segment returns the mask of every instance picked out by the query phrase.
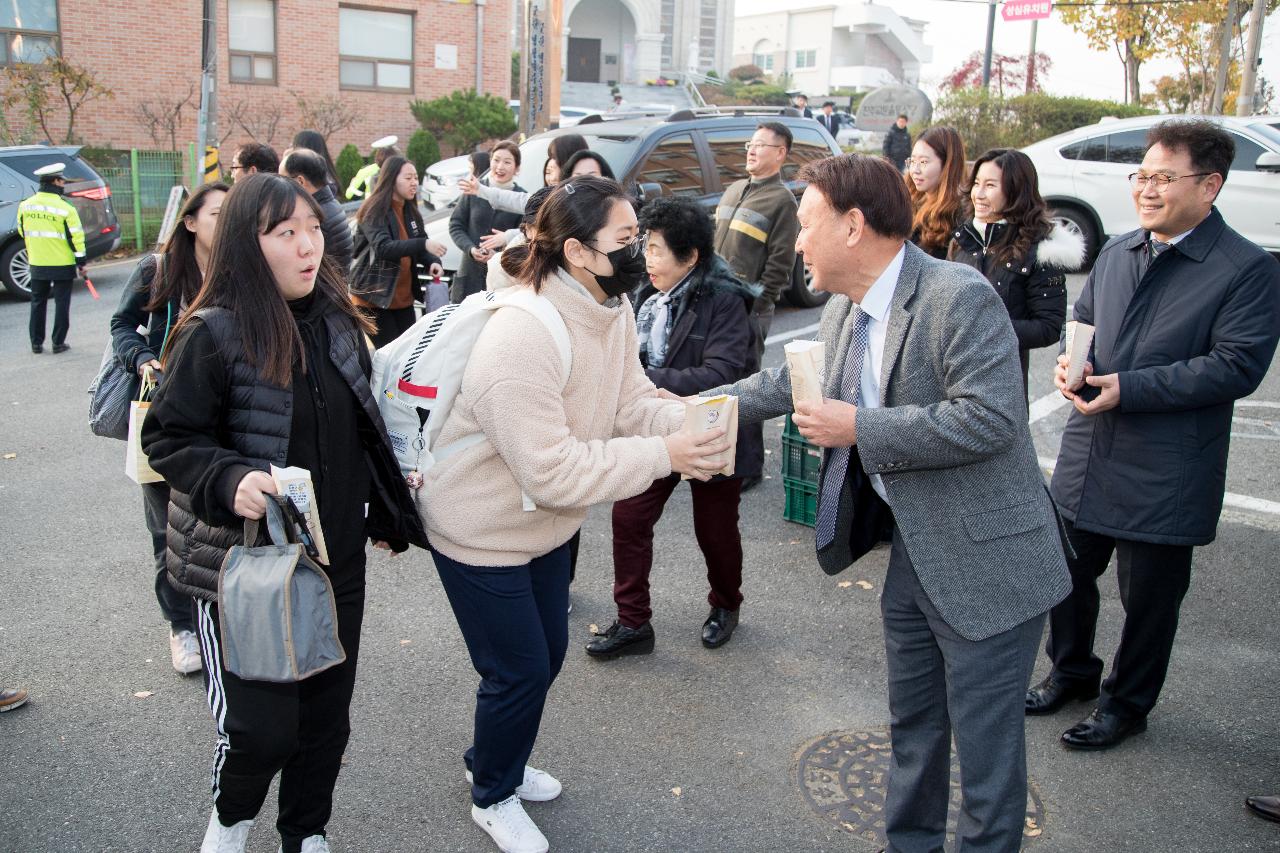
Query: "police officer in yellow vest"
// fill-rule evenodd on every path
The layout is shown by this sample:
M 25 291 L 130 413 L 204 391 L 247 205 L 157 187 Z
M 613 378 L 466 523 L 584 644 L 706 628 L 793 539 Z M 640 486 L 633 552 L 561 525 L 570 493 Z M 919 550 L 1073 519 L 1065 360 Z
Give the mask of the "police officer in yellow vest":
M 55 315 L 52 333 L 53 351 L 56 355 L 69 349 L 66 340 L 69 329 L 69 313 L 72 284 L 78 275 L 83 275 L 86 253 L 85 236 L 77 210 L 63 196 L 65 163 L 58 162 L 39 168 L 34 173 L 40 180 L 40 190 L 19 204 L 16 228 L 25 241 L 30 269 L 31 306 L 29 332 L 33 353 L 42 353 L 44 344 L 47 302 L 52 291 L 55 304 Z
M 374 141 L 371 146 L 374 151 L 374 163 L 362 167 L 354 176 L 347 189 L 346 194 L 349 199 L 362 199 L 368 193 L 372 191 L 382 164 L 390 157 L 399 155 L 399 151 L 395 146 L 399 138 L 393 134 Z

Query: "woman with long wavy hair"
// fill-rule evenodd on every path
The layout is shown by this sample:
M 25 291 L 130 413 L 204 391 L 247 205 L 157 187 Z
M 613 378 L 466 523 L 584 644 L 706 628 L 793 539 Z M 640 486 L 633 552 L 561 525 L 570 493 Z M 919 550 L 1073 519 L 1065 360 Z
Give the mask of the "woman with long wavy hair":
M 1069 231 L 1051 219 L 1049 209 L 1038 191 L 1038 173 L 1029 157 L 1016 149 L 990 149 L 975 161 L 967 210 L 971 218 L 956 231 L 948 257 L 977 269 L 987 277 L 1007 307 L 1020 349 L 1025 396 L 1030 350 L 1058 343 L 1066 316 L 1066 273 L 1081 268 L 1085 255 L 1085 243 L 1079 232 Z
M 320 207 L 300 185 L 277 174 L 258 174 L 235 182 L 222 207 L 204 285 L 175 330 L 175 343 L 162 359 L 166 374 L 144 423 L 142 442 L 150 463 L 170 484 L 168 578 L 177 590 L 195 597 L 209 703 L 217 728 L 212 780 L 213 810 L 200 850 L 241 853 L 275 776 L 280 775 L 277 828 L 284 853 L 329 853 L 324 831 L 331 815 L 334 789 L 351 729 L 349 711 L 354 687 L 365 595 L 366 542 L 397 550 L 427 543 L 368 381 L 372 366 L 364 335 L 370 325 L 351 302 L 340 269 L 325 255 Z M 261 519 L 276 488 L 269 470 L 272 465 L 301 467 L 310 473 L 328 560 L 321 565 L 331 582 L 344 661 L 298 682 L 276 683 L 241 678 L 227 669 L 220 641 L 219 570 L 230 547 L 244 543 L 245 519 Z
M 207 268 L 222 201 L 230 187 L 222 182 L 204 184 L 193 192 L 181 210 L 177 224 L 161 252 L 144 256 L 127 282 L 110 326 L 115 357 L 123 366 L 143 376 L 148 371 L 157 371 L 184 310 L 195 300 Z M 151 536 L 155 571 L 155 593 L 162 612 L 170 626 L 171 665 L 183 676 L 199 671 L 202 666 L 195 628 L 195 613 L 190 596 L 177 591 L 168 583 L 166 564 L 166 533 L 169 486 L 163 481 L 141 485 L 146 525 Z
M 913 228 L 911 241 L 934 258 L 945 259 L 951 241 L 963 219 L 965 186 L 965 149 L 959 133 L 953 127 L 937 125 L 924 131 L 914 145 L 911 156 L 907 161 L 906 183 L 913 207 Z

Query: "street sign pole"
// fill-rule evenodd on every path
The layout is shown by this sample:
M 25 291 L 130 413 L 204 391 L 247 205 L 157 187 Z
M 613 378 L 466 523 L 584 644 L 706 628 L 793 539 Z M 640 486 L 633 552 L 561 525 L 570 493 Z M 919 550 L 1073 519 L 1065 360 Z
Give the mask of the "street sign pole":
M 560 77 L 561 69 L 560 51 L 563 29 L 563 0 L 526 0 L 525 48 L 522 52 L 521 70 L 522 74 L 520 117 L 520 129 L 527 137 L 549 128 L 551 119 L 559 110 Z
M 996 16 L 997 0 L 990 0 L 989 6 L 983 66 L 982 86 L 985 91 L 989 89 L 991 74 L 994 29 Z
M 1027 64 L 1026 93 L 1029 94 L 1033 92 L 1035 88 L 1036 58 L 1036 46 L 1038 30 L 1038 20 L 1032 19 L 1031 26 L 1030 40 Z

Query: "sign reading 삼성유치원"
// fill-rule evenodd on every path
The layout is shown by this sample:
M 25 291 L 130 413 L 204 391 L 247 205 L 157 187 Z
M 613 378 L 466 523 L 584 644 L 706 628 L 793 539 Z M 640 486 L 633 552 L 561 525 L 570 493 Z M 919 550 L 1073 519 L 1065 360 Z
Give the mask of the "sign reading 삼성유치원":
M 1007 0 L 1002 4 L 1001 12 L 1003 20 L 1009 22 L 1045 19 L 1050 18 L 1052 7 L 1052 0 Z

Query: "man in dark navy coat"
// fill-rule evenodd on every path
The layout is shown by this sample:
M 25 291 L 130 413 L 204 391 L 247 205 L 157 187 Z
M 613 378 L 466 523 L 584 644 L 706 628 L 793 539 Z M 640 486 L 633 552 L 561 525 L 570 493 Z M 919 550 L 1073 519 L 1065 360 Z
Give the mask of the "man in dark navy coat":
M 1223 501 L 1234 401 L 1252 393 L 1267 373 L 1280 333 L 1280 263 L 1227 226 L 1214 204 L 1234 157 L 1234 142 L 1217 124 L 1201 120 L 1169 120 L 1152 129 L 1143 163 L 1129 178 L 1141 228 L 1112 240 L 1103 248 L 1074 310 L 1075 319 L 1097 327 L 1083 384 L 1066 386 L 1066 356 L 1060 357 L 1054 383 L 1075 406 L 1065 429 L 1051 492 L 1064 517 L 1073 593 L 1051 611 L 1047 652 L 1054 665 L 1049 676 L 1027 693 L 1027 714 L 1051 714 L 1073 700 L 1099 699 L 1094 713 L 1062 735 L 1065 747 L 1084 750 L 1106 749 L 1146 729 L 1146 719 L 1158 699 L 1170 659 L 1181 602 L 1190 585 L 1193 547 L 1213 541 Z M 1110 675 L 1099 685 L 1104 665 L 1092 648 L 1100 603 L 1097 582 L 1114 553 L 1125 620 Z

